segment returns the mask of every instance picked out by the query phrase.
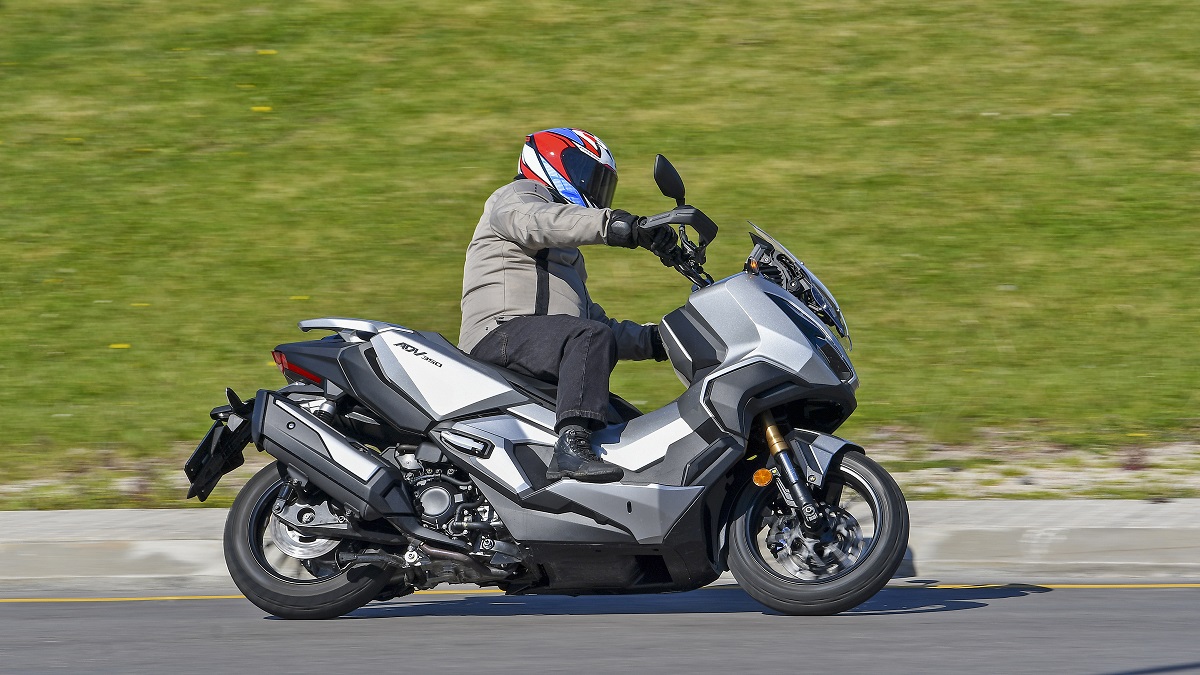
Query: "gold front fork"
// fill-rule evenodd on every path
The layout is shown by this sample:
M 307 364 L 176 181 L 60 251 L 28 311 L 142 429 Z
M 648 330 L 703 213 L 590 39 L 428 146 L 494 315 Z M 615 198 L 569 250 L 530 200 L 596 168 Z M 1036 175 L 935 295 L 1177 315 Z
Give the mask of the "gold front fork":
M 765 410 L 760 416 L 763 423 L 768 449 L 770 453 L 773 457 L 788 449 L 788 444 L 783 437 L 779 430 L 774 417 L 770 410 Z
M 780 432 L 775 419 L 770 410 L 766 410 L 761 415 L 769 451 L 774 459 L 779 472 L 778 477 L 786 497 L 790 496 L 800 510 L 804 529 L 810 533 L 818 530 L 820 523 L 819 510 L 812 494 L 804 480 L 797 472 L 788 449 L 789 445 Z

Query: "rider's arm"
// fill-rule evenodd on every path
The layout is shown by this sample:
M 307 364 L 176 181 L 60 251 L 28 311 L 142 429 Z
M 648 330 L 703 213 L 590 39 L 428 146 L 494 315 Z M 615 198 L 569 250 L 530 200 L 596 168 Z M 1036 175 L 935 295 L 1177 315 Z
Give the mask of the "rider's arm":
M 545 188 L 531 181 L 515 181 L 504 194 L 498 195 L 489 220 L 493 230 L 502 238 L 534 251 L 549 248 L 574 248 L 579 246 L 605 243 L 608 223 L 612 212 L 608 209 L 598 209 L 554 202 Z

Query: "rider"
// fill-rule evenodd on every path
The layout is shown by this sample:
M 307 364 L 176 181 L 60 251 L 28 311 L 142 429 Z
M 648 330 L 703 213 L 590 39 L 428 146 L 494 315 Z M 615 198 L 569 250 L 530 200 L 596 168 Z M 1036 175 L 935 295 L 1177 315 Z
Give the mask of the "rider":
M 556 431 L 560 434 L 546 476 L 551 480 L 567 477 L 589 482 L 610 482 L 622 479 L 623 469 L 599 458 L 591 447 L 591 430 L 605 427 L 609 400 L 609 378 L 617 360 L 667 359 L 656 325 L 610 319 L 588 294 L 583 256 L 578 247 L 597 243 L 628 248 L 644 247 L 662 256 L 672 253 L 678 237 L 670 225 L 646 226 L 647 219 L 610 207 L 617 180 L 616 165 L 607 146 L 589 132 L 571 128 L 554 128 L 527 135 L 515 178 L 490 196 L 466 253 L 462 302 L 463 320 L 459 347 L 474 357 L 558 385 Z

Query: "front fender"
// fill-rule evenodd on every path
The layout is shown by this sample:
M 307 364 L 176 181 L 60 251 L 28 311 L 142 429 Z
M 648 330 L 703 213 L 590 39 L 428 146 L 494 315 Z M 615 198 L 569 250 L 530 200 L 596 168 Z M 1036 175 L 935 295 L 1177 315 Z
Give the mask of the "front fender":
M 823 487 L 827 473 L 839 455 L 847 451 L 866 452 L 861 446 L 836 436 L 796 428 L 785 436 L 797 468 L 809 484 L 819 487 Z

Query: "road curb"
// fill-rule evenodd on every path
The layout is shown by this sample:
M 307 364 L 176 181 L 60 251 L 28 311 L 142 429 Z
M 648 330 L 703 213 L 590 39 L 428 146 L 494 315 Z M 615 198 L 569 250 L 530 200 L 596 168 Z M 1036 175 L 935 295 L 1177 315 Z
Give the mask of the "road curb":
M 1200 576 L 1200 498 L 1159 503 L 1120 500 L 954 501 L 911 501 L 910 551 L 898 577 L 1006 575 L 1194 578 Z M 217 509 L 147 510 L 0 511 L 0 583 L 87 578 L 131 579 L 156 577 L 228 579 L 220 541 L 227 511 Z
M 971 571 L 1044 576 L 1119 576 L 1142 577 L 1165 576 L 1193 577 L 1200 572 L 1200 498 L 1160 502 L 1121 500 L 938 501 L 909 503 L 912 522 L 910 549 L 916 574 L 940 575 Z

